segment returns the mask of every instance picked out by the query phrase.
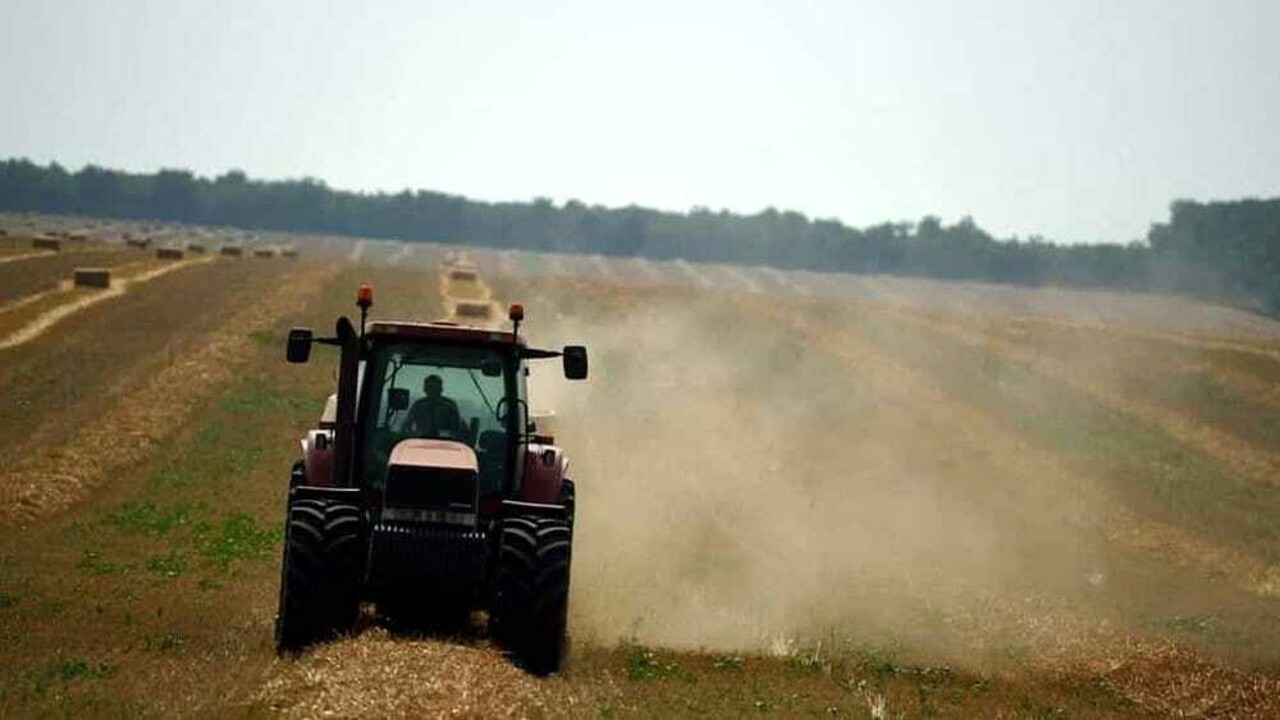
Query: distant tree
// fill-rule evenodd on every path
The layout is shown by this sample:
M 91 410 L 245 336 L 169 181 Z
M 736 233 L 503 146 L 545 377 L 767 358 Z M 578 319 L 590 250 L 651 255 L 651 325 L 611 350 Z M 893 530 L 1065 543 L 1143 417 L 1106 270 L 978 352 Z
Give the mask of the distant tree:
M 200 219 L 201 194 L 197 189 L 195 178 L 191 172 L 186 170 L 162 169 L 155 177 L 153 188 L 152 203 L 155 212 L 158 217 L 171 220 L 196 221 Z
M 929 214 L 915 223 L 887 222 L 861 229 L 770 207 L 749 216 L 694 205 L 687 213 L 662 212 L 633 205 L 611 209 L 571 200 L 558 207 L 550 197 L 537 197 L 531 202 L 486 203 L 436 192 L 407 189 L 394 194 L 341 192 L 314 178 L 257 182 L 236 168 L 209 180 L 180 169 L 134 174 L 88 165 L 73 175 L 55 163 L 42 167 L 22 158 L 0 161 L 0 209 L 174 220 L 263 229 L 383 237 L 414 241 L 437 240 L 533 250 L 550 250 L 771 265 L 812 270 L 902 274 L 1013 283 L 1174 290 L 1280 314 L 1280 199 L 1205 203 L 1179 199 L 1171 205 L 1169 222 L 1153 224 L 1145 240 L 1129 244 L 1057 245 L 1035 236 L 1027 240 L 993 238 L 968 216 L 950 225 Z

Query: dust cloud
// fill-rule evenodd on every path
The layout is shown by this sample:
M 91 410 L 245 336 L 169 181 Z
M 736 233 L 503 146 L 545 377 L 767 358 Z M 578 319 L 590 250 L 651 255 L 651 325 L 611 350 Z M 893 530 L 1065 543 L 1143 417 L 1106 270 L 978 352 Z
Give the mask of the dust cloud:
M 910 378 L 812 348 L 802 335 L 771 318 L 755 316 L 732 303 L 689 294 L 636 305 L 528 297 L 535 341 L 589 344 L 593 375 L 587 383 L 566 383 L 550 365 L 535 369 L 530 390 L 535 407 L 555 407 L 557 438 L 569 451 L 579 496 L 571 628 L 576 639 L 609 643 L 624 638 L 670 647 L 778 651 L 800 642 L 835 635 L 906 642 L 927 652 L 959 655 L 1026 624 L 1027 609 L 1009 601 L 1036 604 L 1045 589 L 1067 595 L 1091 592 L 1104 561 L 1101 548 L 1068 519 L 1091 516 L 1089 494 L 1034 483 L 989 457 L 955 431 L 963 419 L 910 386 Z M 556 318 L 538 317 L 538 307 L 561 309 Z

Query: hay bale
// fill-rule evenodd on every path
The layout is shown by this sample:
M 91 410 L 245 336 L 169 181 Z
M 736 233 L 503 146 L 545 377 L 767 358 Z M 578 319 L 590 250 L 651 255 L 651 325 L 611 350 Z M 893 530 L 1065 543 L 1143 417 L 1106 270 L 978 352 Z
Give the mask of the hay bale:
M 146 238 L 135 238 L 126 238 L 126 245 L 129 247 L 146 250 L 150 245 L 150 239 Z
M 453 281 L 468 281 L 475 282 L 478 278 L 478 274 L 476 270 L 468 268 L 455 268 L 449 271 L 449 279 Z
M 73 276 L 75 286 L 80 287 L 106 288 L 110 287 L 110 270 L 106 268 L 75 268 Z
M 60 239 L 47 236 L 39 236 L 33 239 L 32 244 L 33 248 L 38 249 L 55 251 L 60 251 L 62 242 Z
M 173 260 L 181 260 L 184 256 L 183 249 L 171 247 L 163 247 L 156 250 L 156 256 L 158 259 Z
M 267 259 L 274 258 L 276 254 L 274 250 L 269 248 L 259 248 L 254 251 L 254 256 L 257 258 L 265 258 Z
M 203 244 L 195 243 L 190 243 L 186 245 L 186 250 L 192 254 L 203 254 L 207 251 Z
M 295 248 L 286 248 L 281 251 L 281 257 L 288 259 L 297 259 L 299 256 L 299 251 Z
M 492 303 L 486 301 L 482 302 L 478 301 L 455 301 L 454 313 L 459 317 L 478 318 L 489 318 L 492 314 Z
M 234 245 L 223 245 L 219 253 L 224 256 L 235 257 L 241 257 L 243 254 L 243 250 L 240 246 Z

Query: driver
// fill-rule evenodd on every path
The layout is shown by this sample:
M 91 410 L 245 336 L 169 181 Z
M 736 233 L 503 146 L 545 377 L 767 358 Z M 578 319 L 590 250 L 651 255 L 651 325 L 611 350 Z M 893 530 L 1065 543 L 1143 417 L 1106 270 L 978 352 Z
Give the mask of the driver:
M 457 439 L 465 437 L 465 427 L 456 402 L 443 394 L 443 381 L 439 375 L 431 374 L 426 377 L 423 384 L 425 396 L 414 403 L 409 411 L 407 428 L 410 434 L 426 437 L 446 437 Z

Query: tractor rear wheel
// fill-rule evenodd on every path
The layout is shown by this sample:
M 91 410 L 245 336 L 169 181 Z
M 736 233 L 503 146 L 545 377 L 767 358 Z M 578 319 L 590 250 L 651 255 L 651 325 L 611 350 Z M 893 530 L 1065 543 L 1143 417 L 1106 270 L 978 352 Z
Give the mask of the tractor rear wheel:
M 353 627 L 359 613 L 359 586 L 364 554 L 363 525 L 360 509 L 352 504 L 321 499 L 296 499 L 289 503 L 276 630 L 277 651 L 281 653 L 295 652 Z
M 514 516 L 503 520 L 500 533 L 492 626 L 493 636 L 510 651 L 517 663 L 534 674 L 545 675 L 559 670 L 567 649 L 566 635 L 572 541 L 572 525 L 566 520 L 533 516 Z

